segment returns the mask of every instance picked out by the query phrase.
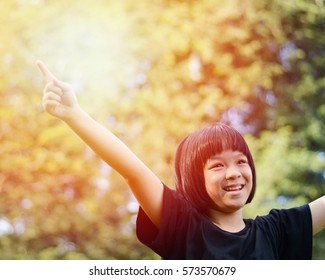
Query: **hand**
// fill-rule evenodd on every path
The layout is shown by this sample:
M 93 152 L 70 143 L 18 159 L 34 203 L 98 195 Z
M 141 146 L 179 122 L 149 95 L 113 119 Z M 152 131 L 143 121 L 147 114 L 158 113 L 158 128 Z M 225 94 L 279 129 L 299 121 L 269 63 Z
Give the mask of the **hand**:
M 52 74 L 43 62 L 37 61 L 36 63 L 42 74 L 44 78 L 47 83 L 44 89 L 42 103 L 44 110 L 54 116 L 66 121 L 70 119 L 73 115 L 75 109 L 79 107 L 74 91 L 70 85 L 59 80 Z

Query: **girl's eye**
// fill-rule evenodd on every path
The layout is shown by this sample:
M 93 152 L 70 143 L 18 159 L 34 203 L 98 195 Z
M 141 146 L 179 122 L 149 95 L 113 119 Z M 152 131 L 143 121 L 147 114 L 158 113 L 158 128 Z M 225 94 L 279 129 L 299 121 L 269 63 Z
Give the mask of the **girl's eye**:
M 212 165 L 212 168 L 219 168 L 223 167 L 223 164 L 221 163 L 216 163 Z
M 237 162 L 240 164 L 247 164 L 247 160 L 245 159 L 241 159 Z

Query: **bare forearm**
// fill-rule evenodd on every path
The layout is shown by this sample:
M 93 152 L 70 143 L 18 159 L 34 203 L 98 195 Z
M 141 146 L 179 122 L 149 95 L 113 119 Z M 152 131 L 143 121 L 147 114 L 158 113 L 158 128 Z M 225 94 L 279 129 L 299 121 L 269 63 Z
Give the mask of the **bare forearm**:
M 314 201 L 309 204 L 311 210 L 313 225 L 313 234 L 315 234 L 325 228 L 325 196 L 323 196 L 318 199 Z
M 161 181 L 125 144 L 106 128 L 94 120 L 86 113 L 82 109 L 78 108 L 74 113 L 72 118 L 67 121 L 66 122 L 76 134 L 106 162 L 126 179 L 129 185 L 138 201 L 156 225 L 159 226 L 160 222 L 160 211 L 162 203 L 162 196 L 163 190 Z
M 106 128 L 92 118 L 84 111 L 80 108 L 77 108 L 73 113 L 72 117 L 65 121 L 75 133 L 97 154 L 107 163 L 124 177 L 128 180 L 132 180 L 132 176 L 136 176 L 135 172 L 137 168 L 144 168 L 144 165 L 126 145 L 117 137 Z

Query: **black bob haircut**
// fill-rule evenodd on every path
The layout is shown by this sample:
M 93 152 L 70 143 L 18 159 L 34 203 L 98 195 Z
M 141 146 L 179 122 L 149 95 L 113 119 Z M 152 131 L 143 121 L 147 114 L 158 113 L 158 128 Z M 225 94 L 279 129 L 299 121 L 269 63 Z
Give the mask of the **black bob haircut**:
M 207 215 L 210 204 L 211 205 L 212 201 L 207 192 L 205 186 L 204 171 L 204 167 L 207 161 L 213 156 L 225 150 L 230 150 L 242 152 L 247 157 L 249 166 L 251 167 L 253 183 L 251 192 L 246 202 L 246 204 L 251 202 L 254 196 L 256 188 L 256 173 L 253 158 L 246 142 L 241 134 L 233 128 L 223 123 L 218 122 L 207 126 L 191 134 L 181 141 L 177 149 L 175 156 L 174 168 L 176 180 L 176 190 L 182 194 L 187 200 L 191 202 L 193 206 L 201 212 Z

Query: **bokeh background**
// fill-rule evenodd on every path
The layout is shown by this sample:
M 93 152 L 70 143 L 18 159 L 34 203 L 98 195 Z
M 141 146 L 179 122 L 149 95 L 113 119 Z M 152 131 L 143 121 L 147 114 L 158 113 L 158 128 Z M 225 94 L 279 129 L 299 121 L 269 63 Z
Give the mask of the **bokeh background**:
M 40 105 L 44 83 L 34 61 L 42 59 L 60 79 L 72 84 L 84 109 L 115 133 L 169 185 L 173 187 L 173 156 L 177 145 L 184 136 L 209 122 L 223 121 L 232 125 L 245 135 L 255 157 L 258 183 L 256 198 L 245 208 L 245 218 L 268 213 L 271 208 L 284 208 L 301 205 L 325 194 L 325 4 L 323 0 L 251 0 L 199 0 L 83 0 L 1 0 L 0 9 L 0 259 L 159 259 L 156 255 L 137 241 L 135 233 L 135 219 L 138 206 L 123 179 L 97 157 L 65 124 L 43 112 Z M 314 240 L 314 259 L 325 259 L 325 235 L 323 231 Z

